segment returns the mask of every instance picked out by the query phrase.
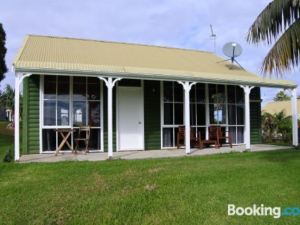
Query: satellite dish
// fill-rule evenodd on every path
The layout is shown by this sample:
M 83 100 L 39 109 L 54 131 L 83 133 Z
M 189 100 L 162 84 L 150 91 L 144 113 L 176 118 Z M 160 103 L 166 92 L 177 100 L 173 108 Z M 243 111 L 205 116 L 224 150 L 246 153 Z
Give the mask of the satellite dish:
M 238 62 L 235 58 L 241 55 L 242 53 L 242 49 L 241 45 L 235 42 L 227 42 L 223 47 L 223 51 L 224 55 L 225 55 L 230 58 L 226 60 L 223 61 L 227 61 L 231 60 L 232 63 L 236 63 L 242 68 L 243 68 Z

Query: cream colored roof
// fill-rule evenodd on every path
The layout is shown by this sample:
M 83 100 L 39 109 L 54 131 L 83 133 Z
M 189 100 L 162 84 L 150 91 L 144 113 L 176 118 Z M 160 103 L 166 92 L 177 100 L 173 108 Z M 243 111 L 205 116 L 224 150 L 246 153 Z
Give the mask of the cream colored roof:
M 19 51 L 16 57 L 13 65 L 16 72 L 24 72 L 44 74 L 46 73 L 61 74 L 112 75 L 122 77 L 148 79 L 175 80 L 185 80 L 216 83 L 245 84 L 260 86 L 283 87 L 295 87 L 296 85 L 289 81 L 273 79 L 264 79 L 237 67 L 233 67 L 229 62 L 220 62 L 224 59 L 210 52 L 182 49 L 143 45 L 111 42 L 55 37 L 29 35 L 26 38 L 22 47 Z
M 267 112 L 272 114 L 281 112 L 283 110 L 285 112 L 286 116 L 291 116 L 292 114 L 291 101 L 289 100 L 287 101 L 279 101 L 267 103 L 262 109 L 262 112 Z M 298 99 L 297 102 L 298 114 L 298 118 L 300 118 L 300 99 Z

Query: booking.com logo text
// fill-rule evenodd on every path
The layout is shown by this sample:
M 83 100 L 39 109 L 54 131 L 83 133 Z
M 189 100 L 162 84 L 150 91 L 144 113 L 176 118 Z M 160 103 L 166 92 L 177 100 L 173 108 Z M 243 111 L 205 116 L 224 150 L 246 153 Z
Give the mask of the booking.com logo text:
M 280 218 L 282 216 L 300 216 L 300 207 L 284 207 L 286 208 L 278 207 L 274 207 L 266 206 L 263 204 L 258 205 L 254 204 L 250 206 L 245 207 L 237 206 L 234 204 L 228 204 L 228 216 L 271 216 L 276 219 Z

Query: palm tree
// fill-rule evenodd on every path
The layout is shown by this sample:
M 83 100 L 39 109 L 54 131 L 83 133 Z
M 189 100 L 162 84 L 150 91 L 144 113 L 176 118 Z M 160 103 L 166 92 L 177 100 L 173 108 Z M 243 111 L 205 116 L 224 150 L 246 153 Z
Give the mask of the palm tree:
M 263 61 L 262 72 L 267 73 L 275 72 L 276 74 L 280 74 L 298 65 L 300 53 L 300 0 L 273 0 L 259 15 L 254 22 L 249 30 L 247 41 L 251 43 L 257 44 L 262 41 L 266 42 L 269 44 L 275 43 Z

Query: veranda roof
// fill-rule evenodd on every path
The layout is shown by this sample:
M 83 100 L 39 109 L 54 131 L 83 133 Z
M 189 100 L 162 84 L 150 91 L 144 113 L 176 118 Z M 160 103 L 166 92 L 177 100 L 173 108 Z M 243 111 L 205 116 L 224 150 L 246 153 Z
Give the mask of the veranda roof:
M 29 35 L 26 38 L 15 59 L 13 65 L 16 72 L 24 72 L 40 74 L 93 75 L 113 76 L 142 79 L 173 80 L 185 80 L 211 83 L 232 84 L 238 84 L 287 88 L 292 88 L 297 87 L 295 83 L 284 80 L 264 78 L 258 76 L 233 65 L 229 62 L 224 62 L 224 59 L 210 52 L 164 47 L 134 44 L 100 41 L 70 38 Z

